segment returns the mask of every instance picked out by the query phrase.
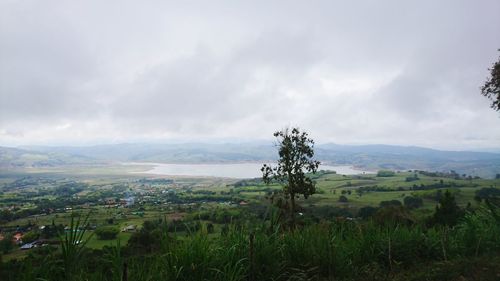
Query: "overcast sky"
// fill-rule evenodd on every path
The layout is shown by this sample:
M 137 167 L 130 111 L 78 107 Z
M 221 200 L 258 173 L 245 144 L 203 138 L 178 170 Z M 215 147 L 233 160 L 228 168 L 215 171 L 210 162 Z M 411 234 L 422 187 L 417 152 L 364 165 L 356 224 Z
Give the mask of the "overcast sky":
M 480 95 L 480 88 L 488 75 L 488 69 L 500 54 L 500 1 L 230 1 L 18 1 L 0 0 L 0 145 L 51 144 L 79 145 L 100 143 L 271 139 L 273 131 L 288 126 L 300 126 L 319 142 L 358 144 L 377 143 L 414 145 L 450 149 L 476 149 L 500 147 L 500 114 L 489 108 L 489 101 Z

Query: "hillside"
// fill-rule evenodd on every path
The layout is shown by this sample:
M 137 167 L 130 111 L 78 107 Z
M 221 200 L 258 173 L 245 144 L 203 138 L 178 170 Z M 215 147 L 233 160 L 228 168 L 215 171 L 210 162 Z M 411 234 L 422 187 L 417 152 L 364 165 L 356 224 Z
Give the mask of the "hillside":
M 152 162 L 175 163 L 215 163 L 254 162 L 273 161 L 275 154 L 275 146 L 259 143 L 250 143 L 238 144 L 234 143 L 222 144 L 187 143 L 185 144 L 124 144 L 75 147 L 71 146 L 54 147 L 50 146 L 33 146 L 18 148 L 0 147 L 0 167 L 8 168 L 21 167 L 38 167 L 117 162 Z M 388 145 L 351 145 L 324 144 L 316 146 L 316 157 L 327 164 L 345 164 L 373 170 L 382 169 L 392 169 L 399 170 L 414 169 L 446 172 L 453 170 L 461 174 L 491 178 L 500 172 L 500 154 L 496 153 L 461 151 L 445 151 L 419 147 L 392 146 Z

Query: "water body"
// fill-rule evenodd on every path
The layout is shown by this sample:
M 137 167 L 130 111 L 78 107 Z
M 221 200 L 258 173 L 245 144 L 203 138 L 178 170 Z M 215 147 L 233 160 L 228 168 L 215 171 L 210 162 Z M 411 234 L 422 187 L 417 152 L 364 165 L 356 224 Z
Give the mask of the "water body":
M 175 164 L 153 163 L 132 163 L 135 165 L 155 165 L 151 170 L 144 171 L 138 173 L 175 176 L 204 176 L 215 177 L 236 178 L 240 179 L 262 177 L 262 172 L 260 171 L 262 164 L 258 163 L 241 163 L 219 164 Z M 368 173 L 372 173 L 372 172 L 354 169 L 352 166 L 336 166 L 320 165 L 319 170 L 324 170 L 335 171 L 339 174 L 350 175 Z

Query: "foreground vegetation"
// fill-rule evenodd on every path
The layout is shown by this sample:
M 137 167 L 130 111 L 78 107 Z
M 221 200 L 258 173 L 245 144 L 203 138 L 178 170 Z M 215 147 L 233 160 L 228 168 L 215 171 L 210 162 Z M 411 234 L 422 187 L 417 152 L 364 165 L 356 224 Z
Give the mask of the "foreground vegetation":
M 273 217 L 259 224 L 246 225 L 230 224 L 220 233 L 210 235 L 205 224 L 199 230 L 183 234 L 168 231 L 168 223 L 163 220 L 148 221 L 139 232 L 135 233 L 125 247 L 117 246 L 92 251 L 77 243 L 63 243 L 68 247 L 62 253 L 51 247 L 37 249 L 22 261 L 12 261 L 2 264 L 2 280 L 92 280 L 122 280 L 124 273 L 131 280 L 453 280 L 463 275 L 481 274 L 481 280 L 497 280 L 500 268 L 490 262 L 499 260 L 500 246 L 500 224 L 486 205 L 466 214 L 455 227 L 438 225 L 431 227 L 416 225 L 407 225 L 388 220 L 382 225 L 371 220 L 359 222 L 349 221 L 325 222 L 304 226 L 292 231 L 283 230 Z M 426 265 L 434 270 L 421 272 L 422 265 Z M 468 258 L 467 267 L 456 270 Z M 65 241 L 76 241 L 68 233 Z M 479 268 L 473 268 L 476 261 L 481 261 Z

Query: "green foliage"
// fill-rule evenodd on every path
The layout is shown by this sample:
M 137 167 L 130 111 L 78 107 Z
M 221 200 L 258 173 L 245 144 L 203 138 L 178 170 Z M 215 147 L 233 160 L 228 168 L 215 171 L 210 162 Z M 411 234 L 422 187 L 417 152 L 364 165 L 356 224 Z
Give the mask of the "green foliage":
M 348 198 L 346 196 L 342 195 L 340 196 L 338 201 L 344 203 L 348 202 Z
M 409 225 L 414 224 L 415 220 L 408 210 L 400 205 L 399 206 L 395 205 L 389 205 L 379 208 L 373 217 L 376 222 L 382 225 Z
M 315 184 L 312 179 L 305 175 L 308 173 L 316 173 L 318 167 L 321 162 L 313 160 L 314 152 L 314 141 L 308 137 L 307 132 L 302 132 L 297 128 L 292 128 L 291 132 L 288 128 L 286 130 L 274 132 L 274 136 L 277 137 L 279 157 L 278 162 L 276 167 L 272 167 L 266 164 L 264 164 L 261 170 L 263 174 L 263 181 L 268 184 L 274 181 L 276 181 L 283 185 L 283 193 L 286 199 L 290 200 L 290 215 L 292 226 L 294 223 L 296 209 L 295 202 L 297 196 L 302 195 L 307 199 L 311 195 L 315 193 Z
M 21 262 L 3 263 L 0 278 L 4 280 L 64 280 L 121 280 L 126 262 L 128 280 L 188 280 L 192 281 L 211 280 L 366 280 L 367 274 L 374 280 L 390 280 L 390 276 L 397 276 L 403 280 L 405 269 L 447 263 L 457 259 L 477 257 L 500 252 L 500 227 L 484 204 L 474 212 L 468 213 L 454 228 L 444 227 L 425 228 L 419 225 L 391 224 L 380 225 L 372 222 L 359 222 L 339 221 L 335 223 L 321 223 L 309 225 L 290 231 L 268 228 L 264 223 L 253 225 L 251 229 L 230 224 L 223 236 L 209 236 L 206 227 L 201 227 L 199 231 L 183 234 L 165 235 L 167 227 L 163 219 L 144 224 L 144 232 L 150 234 L 158 246 L 151 255 L 138 252 L 129 244 L 123 250 L 119 243 L 114 247 L 79 255 L 77 266 L 73 267 L 71 278 L 61 274 L 56 263 L 52 262 L 57 257 L 49 254 L 30 257 Z M 432 280 L 440 280 L 448 275 L 435 275 Z M 431 276 L 416 272 L 420 277 Z M 400 212 L 406 210 L 401 207 L 387 207 L 400 208 Z
M 102 240 L 111 240 L 116 238 L 119 232 L 119 230 L 117 227 L 111 226 L 102 226 L 98 228 L 93 232 L 97 235 L 97 237 Z
M 436 208 L 435 212 L 433 216 L 433 222 L 439 224 L 451 226 L 457 224 L 459 218 L 463 216 L 463 212 L 456 203 L 455 198 L 450 192 L 451 191 L 447 190 L 439 201 L 439 205 Z
M 0 251 L 5 254 L 9 253 L 14 247 L 14 243 L 12 241 L 13 238 L 12 235 L 6 235 L 3 240 L 0 240 Z
M 364 207 L 363 207 L 358 210 L 358 217 L 360 217 L 364 219 L 366 219 L 374 215 L 378 209 L 379 208 L 368 206 Z
M 91 238 L 90 234 L 85 240 L 84 237 L 85 234 L 89 216 L 90 216 L 90 211 L 82 222 L 82 217 L 78 213 L 76 221 L 74 216 L 72 214 L 71 219 L 70 226 L 64 234 L 61 234 L 60 242 L 61 246 L 63 267 L 66 280 L 73 280 L 75 276 L 76 267 L 80 261 L 80 259 L 87 249 L 86 250 L 85 246 Z
M 484 85 L 482 86 L 481 91 L 482 95 L 483 95 L 491 100 L 491 108 L 497 111 L 500 111 L 500 58 L 495 62 L 490 70 L 490 77 L 488 77 Z
M 387 201 L 381 201 L 379 204 L 380 207 L 382 208 L 387 207 L 394 206 L 398 207 L 403 205 L 402 204 L 399 200 L 389 200 Z
M 476 191 L 475 193 L 476 199 L 481 200 L 488 199 L 492 199 L 496 197 L 500 198 L 500 189 L 492 187 L 487 187 L 485 188 L 481 188 L 481 189 Z
M 390 177 L 395 176 L 395 172 L 390 170 L 379 170 L 377 173 L 377 177 Z
M 419 197 L 409 196 L 408 196 L 404 198 L 403 203 L 404 201 L 404 206 L 410 209 L 412 209 L 419 208 L 423 206 L 423 199 Z
M 123 255 L 120 240 L 117 240 L 116 246 L 112 247 L 105 247 L 103 250 L 104 254 L 103 255 L 103 259 L 105 263 L 109 264 L 109 273 L 111 277 L 110 279 L 114 281 L 123 281 L 123 273 L 124 269 L 125 259 Z
M 39 235 L 40 234 L 35 231 L 30 231 L 26 233 L 25 233 L 22 238 L 23 243 L 30 243 L 38 239 Z

